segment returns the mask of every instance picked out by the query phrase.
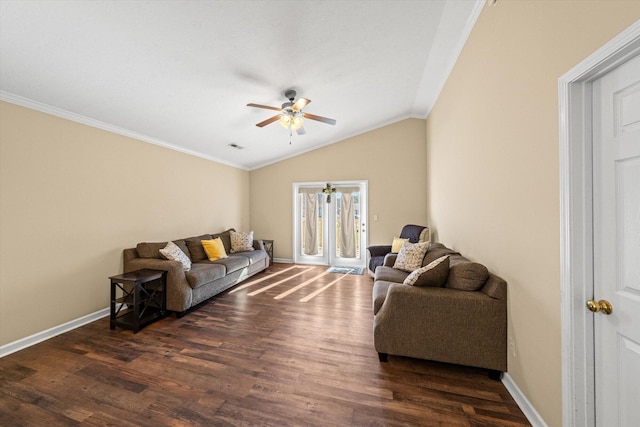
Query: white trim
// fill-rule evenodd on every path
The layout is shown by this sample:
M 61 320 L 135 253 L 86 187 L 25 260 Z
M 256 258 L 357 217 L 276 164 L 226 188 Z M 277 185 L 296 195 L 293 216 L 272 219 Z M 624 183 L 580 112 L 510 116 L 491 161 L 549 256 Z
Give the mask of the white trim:
M 547 425 L 543 419 L 526 397 L 524 393 L 522 392 L 509 374 L 505 372 L 503 375 L 502 382 L 505 387 L 531 424 L 535 427 L 547 427 Z
M 285 263 L 292 264 L 294 263 L 293 259 L 279 258 L 274 258 L 273 262 L 276 263 Z
M 110 315 L 110 308 L 106 308 L 51 328 L 13 342 L 0 346 L 0 358 L 34 345 L 54 337 L 82 326 Z
M 562 377 L 563 426 L 595 426 L 593 335 L 592 316 L 588 316 L 584 306 L 586 300 L 593 297 L 592 261 L 593 257 L 591 189 L 592 183 L 591 154 L 591 85 L 593 81 L 640 52 L 640 20 L 636 22 L 561 77 L 558 82 L 559 100 L 560 217 L 561 293 Z
M 463 2 L 446 2 L 431 50 L 428 56 L 414 100 L 412 111 L 412 117 L 426 119 L 432 110 L 454 67 L 456 62 L 474 27 L 486 3 L 486 0 L 476 0 L 470 12 L 467 4 Z M 460 19 L 456 19 L 462 14 L 467 15 L 463 26 L 457 25 Z M 452 48 L 446 39 L 455 39 L 455 44 Z M 452 25 L 454 21 L 456 25 Z
M 151 137 L 94 119 L 72 112 L 20 96 L 4 91 L 0 91 L 0 100 L 55 116 L 120 135 L 131 138 L 190 155 L 244 170 L 249 170 L 247 167 L 210 156 L 172 144 L 166 141 Z

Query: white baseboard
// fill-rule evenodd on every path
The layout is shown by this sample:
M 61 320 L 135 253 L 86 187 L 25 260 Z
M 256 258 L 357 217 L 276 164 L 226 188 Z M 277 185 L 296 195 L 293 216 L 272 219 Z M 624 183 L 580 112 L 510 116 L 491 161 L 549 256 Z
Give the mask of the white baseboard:
M 289 264 L 293 263 L 293 260 L 291 259 L 278 258 L 274 258 L 273 262 L 276 263 L 289 263 Z
M 548 427 L 540 415 L 519 388 L 506 371 L 503 375 L 502 382 L 507 390 L 513 398 L 528 420 L 534 427 Z
M 110 308 L 106 308 L 73 320 L 46 330 L 4 345 L 0 346 L 0 358 L 54 337 L 94 321 L 110 315 Z

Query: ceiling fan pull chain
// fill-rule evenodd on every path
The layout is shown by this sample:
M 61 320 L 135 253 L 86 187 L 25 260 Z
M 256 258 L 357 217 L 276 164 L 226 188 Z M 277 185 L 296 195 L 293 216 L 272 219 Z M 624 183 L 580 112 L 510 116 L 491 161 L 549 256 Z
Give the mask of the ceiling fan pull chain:
M 290 125 L 289 126 L 290 136 L 289 145 L 291 145 L 292 141 L 291 143 L 292 135 L 292 129 Z

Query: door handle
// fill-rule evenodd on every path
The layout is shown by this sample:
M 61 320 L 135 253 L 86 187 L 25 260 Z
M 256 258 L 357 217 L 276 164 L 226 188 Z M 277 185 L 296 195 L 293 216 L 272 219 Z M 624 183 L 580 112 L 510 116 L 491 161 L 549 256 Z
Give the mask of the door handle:
M 592 312 L 596 313 L 601 312 L 606 315 L 610 315 L 612 313 L 613 309 L 612 305 L 606 300 L 600 300 L 596 302 L 595 300 L 588 300 L 586 303 L 587 308 Z

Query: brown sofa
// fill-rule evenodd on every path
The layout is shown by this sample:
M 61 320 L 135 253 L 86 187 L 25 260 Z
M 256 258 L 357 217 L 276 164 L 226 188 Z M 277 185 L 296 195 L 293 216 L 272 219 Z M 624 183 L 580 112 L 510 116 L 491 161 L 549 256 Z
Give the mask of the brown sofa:
M 124 272 L 128 272 L 147 268 L 167 271 L 167 309 L 176 312 L 181 316 L 190 308 L 218 294 L 244 280 L 268 268 L 269 264 L 269 258 L 264 248 L 262 241 L 254 240 L 253 244 L 254 250 L 231 254 L 231 245 L 230 232 L 235 230 L 231 229 L 217 234 L 207 234 L 172 241 L 192 260 L 191 270 L 185 272 L 180 262 L 168 260 L 161 255 L 159 250 L 165 247 L 167 242 L 140 243 L 134 248 L 125 249 L 123 254 L 124 262 Z M 229 257 L 214 261 L 209 261 L 200 240 L 209 240 L 220 236 Z
M 374 345 L 381 361 L 386 362 L 388 354 L 425 359 L 488 369 L 492 378 L 499 379 L 502 372 L 507 371 L 507 285 L 504 280 L 489 272 L 480 264 L 472 263 L 458 253 L 439 243 L 434 243 L 429 247 L 422 264 L 426 265 L 441 256 L 449 255 L 450 268 L 444 287 L 421 287 L 402 284 L 409 273 L 393 268 L 397 254 L 391 254 L 386 257 L 384 264 L 376 269 L 373 288 L 374 336 Z

